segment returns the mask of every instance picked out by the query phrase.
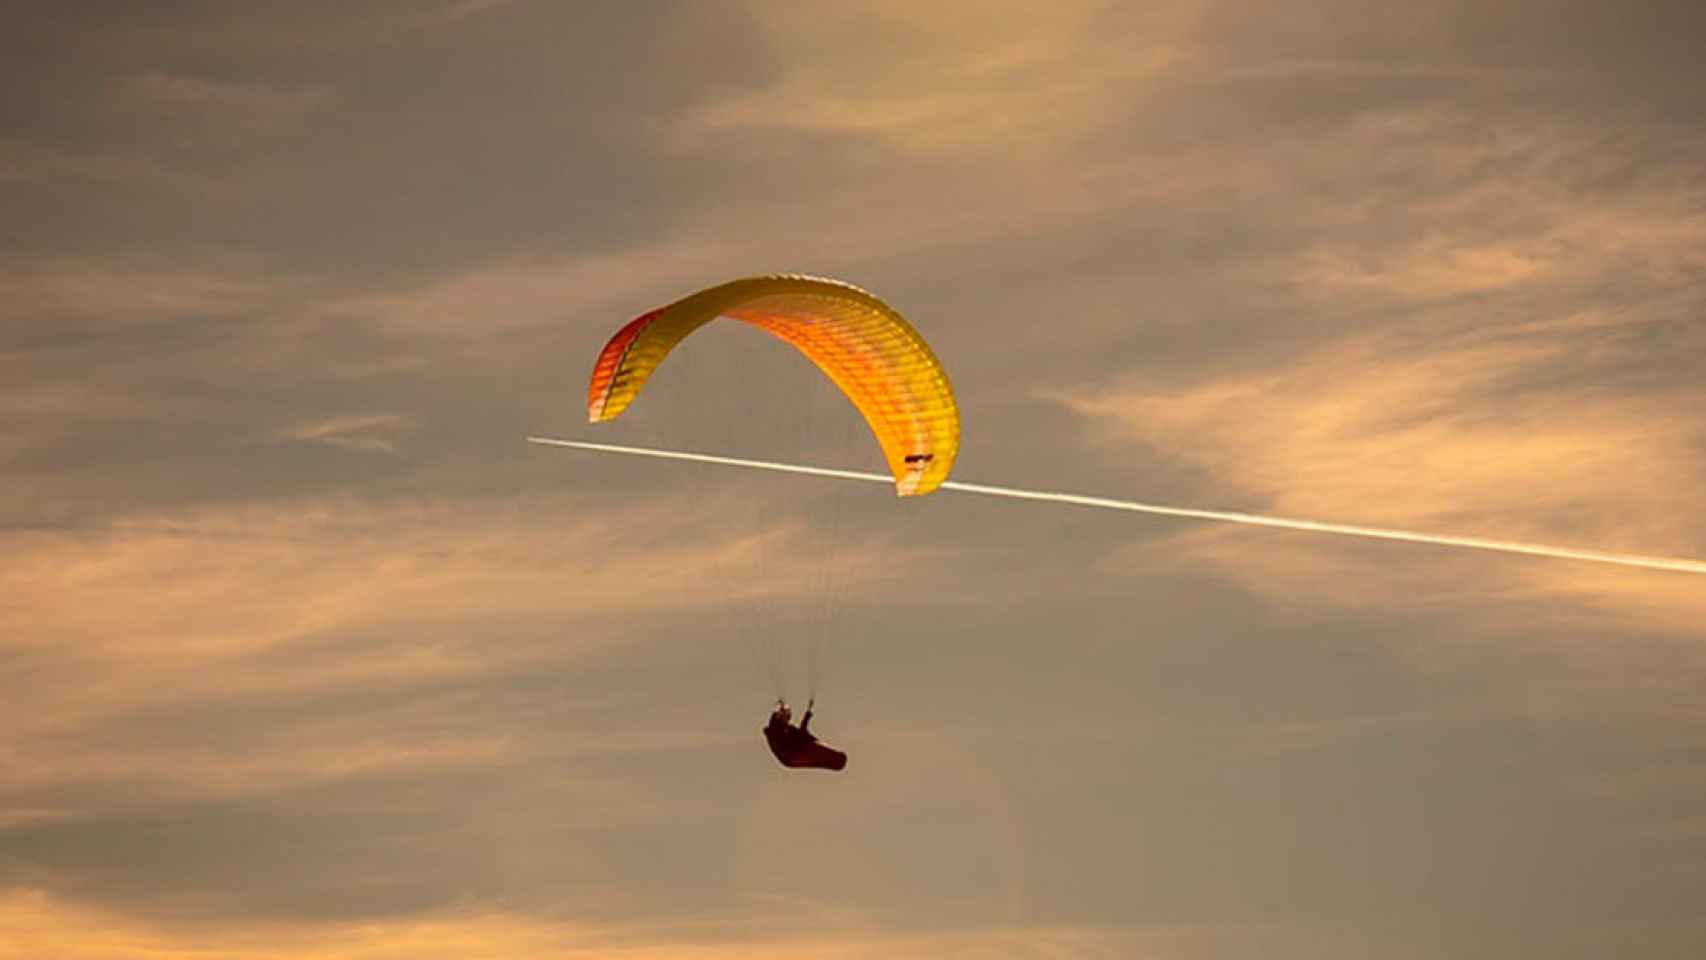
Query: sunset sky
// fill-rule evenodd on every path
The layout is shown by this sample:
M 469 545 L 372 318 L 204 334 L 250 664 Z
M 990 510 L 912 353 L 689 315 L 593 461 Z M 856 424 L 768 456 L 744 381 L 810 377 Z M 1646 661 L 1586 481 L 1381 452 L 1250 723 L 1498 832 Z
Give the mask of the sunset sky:
M 620 421 L 586 424 L 586 378 L 604 340 L 633 316 L 734 276 L 799 271 L 841 278 L 881 295 L 923 331 L 953 378 L 964 426 L 955 480 L 1685 558 L 1706 559 L 1706 10 L 1696 1 L 1588 4 L 1526 0 L 1179 2 L 301 0 L 291 3 L 17 2 L 0 25 L 0 960 L 397 960 L 795 958 L 1314 960 L 1706 957 L 1706 577 L 1005 501 L 538 448 L 529 433 L 881 470 L 881 452 L 827 382 L 791 351 L 733 323 L 696 334 Z M 822 630 L 821 733 L 852 756 L 842 775 L 780 770 L 757 734 L 774 693 L 754 652 L 800 650 Z

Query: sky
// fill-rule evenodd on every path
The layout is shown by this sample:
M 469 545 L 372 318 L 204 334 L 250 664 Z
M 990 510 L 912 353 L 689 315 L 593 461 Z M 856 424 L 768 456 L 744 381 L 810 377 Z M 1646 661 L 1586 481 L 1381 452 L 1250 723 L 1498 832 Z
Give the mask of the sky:
M 1706 144 L 1698 3 L 1370 2 L 647 2 L 9 3 L 0 36 L 0 960 L 678 958 L 1688 958 L 1706 955 L 1706 581 L 1686 574 L 938 494 L 529 446 L 529 433 L 877 470 L 883 461 L 857 418 L 800 356 L 734 323 L 696 334 L 618 422 L 585 424 L 586 376 L 603 341 L 631 317 L 727 278 L 798 270 L 853 281 L 897 307 L 927 336 L 953 379 L 965 430 L 954 480 L 1623 552 L 1706 559 Z M 780 669 L 797 699 L 819 674 L 817 731 L 852 757 L 839 776 L 780 770 L 758 736 Z

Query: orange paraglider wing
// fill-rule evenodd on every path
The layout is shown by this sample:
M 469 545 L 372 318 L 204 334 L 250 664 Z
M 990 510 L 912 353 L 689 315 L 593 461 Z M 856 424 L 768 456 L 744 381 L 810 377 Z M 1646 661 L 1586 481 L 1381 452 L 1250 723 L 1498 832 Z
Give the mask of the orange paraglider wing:
M 926 342 L 899 313 L 868 292 L 840 281 L 800 275 L 749 277 L 706 289 L 632 320 L 608 341 L 594 366 L 588 393 L 589 422 L 614 420 L 633 402 L 648 378 L 675 346 L 704 324 L 721 316 L 751 324 L 794 346 L 828 376 L 860 412 L 878 440 L 901 496 L 929 494 L 947 478 L 957 454 L 960 428 L 957 405 L 947 375 Z

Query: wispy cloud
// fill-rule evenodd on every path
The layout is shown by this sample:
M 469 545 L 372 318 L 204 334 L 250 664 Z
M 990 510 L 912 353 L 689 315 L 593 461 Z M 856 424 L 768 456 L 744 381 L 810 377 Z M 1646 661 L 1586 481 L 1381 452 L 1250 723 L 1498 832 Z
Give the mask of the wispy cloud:
M 761 90 L 724 99 L 695 110 L 685 121 L 685 132 L 696 134 L 776 129 L 871 138 L 907 152 L 931 156 L 957 156 L 999 142 L 1007 149 L 1059 151 L 1066 141 L 1089 132 L 1111 105 L 1130 100 L 1134 88 L 1182 55 L 1176 39 L 1190 23 L 1193 3 L 1145 5 L 1142 16 L 1116 16 L 1117 26 L 1105 22 L 1110 9 L 1095 3 L 1055 3 L 1045 12 L 1021 3 L 984 4 L 975 10 L 868 0 L 826 12 L 779 5 L 760 5 L 758 15 L 777 38 L 775 50 L 783 66 L 777 81 Z M 871 70 L 871 45 L 883 47 L 881 69 Z
M 645 291 L 656 290 L 671 299 L 686 292 L 677 286 L 724 273 L 748 262 L 753 243 L 736 238 L 714 236 L 673 242 L 662 238 L 657 244 L 628 251 L 582 256 L 533 256 L 504 259 L 378 291 L 360 293 L 330 301 L 320 308 L 326 315 L 397 329 L 471 339 L 510 329 L 556 322 L 591 308 L 629 306 Z
M 19 600 L 4 611 L 2 649 L 28 663 L 36 681 L 0 707 L 13 738 L 6 782 L 141 775 L 164 768 L 149 751 L 106 747 L 90 731 L 139 710 L 200 698 L 306 696 L 354 689 L 393 690 L 545 660 L 571 660 L 636 628 L 647 617 L 813 595 L 829 568 L 855 592 L 866 577 L 896 577 L 918 558 L 885 549 L 881 565 L 861 555 L 875 546 L 854 544 L 837 557 L 803 562 L 813 541 L 785 522 L 745 531 L 722 530 L 685 505 L 600 506 L 593 514 L 571 497 L 492 506 L 432 504 L 386 506 L 317 502 L 133 518 L 104 531 L 9 533 L 0 587 Z M 240 781 L 245 771 L 320 770 L 374 762 L 407 763 L 487 750 L 486 741 L 448 741 L 426 729 L 415 746 L 377 732 L 358 736 L 346 727 L 330 727 L 262 762 L 242 751 L 180 757 L 175 776 Z M 481 622 L 480 636 L 507 630 L 533 637 L 529 624 L 549 624 L 552 640 L 481 642 L 463 633 Z M 704 571 L 690 579 L 673 579 L 681 571 Z
M 296 423 L 280 429 L 275 435 L 278 439 L 322 444 L 360 452 L 399 453 L 398 437 L 411 431 L 415 425 L 411 419 L 395 413 L 352 414 Z
M 196 264 L 139 254 L 127 257 L 103 258 L 28 256 L 0 257 L 0 320 L 20 335 L 28 330 L 45 335 L 65 332 L 67 323 L 99 328 L 166 319 L 226 317 L 256 309 L 293 285 L 291 280 L 261 273 L 252 263 L 240 263 L 241 258 L 216 255 Z
M 729 942 L 726 932 L 751 922 L 746 914 L 707 917 L 677 925 L 659 924 L 638 928 L 566 922 L 477 907 L 438 915 L 302 929 L 277 924 L 173 931 L 145 925 L 35 891 L 23 889 L 0 900 L 0 932 L 8 936 L 0 955 L 8 960 L 51 956 L 59 960 L 105 960 L 119 955 L 140 960 L 212 956 L 233 960 L 278 960 L 309 955 L 330 960 L 447 960 L 476 956 L 522 956 L 564 960 L 598 957 L 616 960 L 714 960 L 811 956 L 835 960 L 877 956 L 944 958 L 948 960 L 1097 960 L 1132 956 L 1134 951 L 1180 956 L 1196 955 L 1203 943 L 1224 940 L 1227 934 L 1186 927 L 1114 928 L 1055 926 L 1011 927 L 930 933 L 887 931 L 863 917 L 845 916 L 829 924 L 832 931 Z
M 1226 376 L 1164 392 L 1129 383 L 1053 394 L 1051 398 L 1087 418 L 1107 453 L 1136 442 L 1201 471 L 1211 495 L 1289 515 L 1605 547 L 1687 554 L 1705 533 L 1693 521 L 1704 513 L 1697 480 L 1706 474 L 1698 422 L 1676 414 L 1706 401 L 1693 383 L 1637 394 L 1596 388 L 1591 372 L 1619 358 L 1618 333 L 1640 324 L 1627 318 L 1595 324 L 1572 317 L 1555 323 L 1449 331 L 1427 329 L 1355 336 L 1296 358 L 1280 373 Z M 1212 562 L 1262 593 L 1355 605 L 1394 606 L 1497 593 L 1551 593 L 1623 606 L 1624 613 L 1688 599 L 1658 578 L 1380 549 L 1378 567 L 1369 569 L 1375 550 L 1198 530 L 1155 548 Z M 1692 600 L 1671 611 L 1677 624 L 1703 609 Z
M 78 149 L 0 137 L 0 184 L 45 185 L 63 182 L 81 186 L 89 185 L 152 188 L 181 192 L 199 186 L 201 181 L 163 161 L 135 151 L 107 150 L 84 148 Z
M 252 82 L 221 81 L 191 74 L 152 71 L 130 77 L 117 88 L 116 95 L 131 106 L 152 110 L 167 117 L 189 118 L 247 132 L 281 132 L 297 127 L 311 115 L 330 106 L 334 100 L 332 90 L 322 86 L 287 88 Z

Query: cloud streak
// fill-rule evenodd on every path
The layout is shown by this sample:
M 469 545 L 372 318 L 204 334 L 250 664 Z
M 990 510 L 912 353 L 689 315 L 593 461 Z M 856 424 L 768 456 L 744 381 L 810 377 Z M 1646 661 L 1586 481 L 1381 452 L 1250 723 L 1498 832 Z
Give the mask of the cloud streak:
M 1698 424 L 1675 413 L 1701 403 L 1697 385 L 1658 381 L 1631 390 L 1622 383 L 1655 341 L 1671 342 L 1676 356 L 1689 356 L 1699 341 L 1684 324 L 1655 323 L 1649 310 L 1591 309 L 1560 316 L 1479 323 L 1447 316 L 1343 337 L 1306 351 L 1274 369 L 1228 372 L 1161 388 L 1135 376 L 1043 395 L 1078 416 L 1105 457 L 1120 458 L 1142 449 L 1195 472 L 1223 496 L 1261 502 L 1268 513 L 1356 512 L 1359 525 L 1439 526 L 1473 524 L 1494 530 L 1496 539 L 1535 543 L 1556 537 L 1613 542 L 1618 553 L 1659 553 L 1630 546 L 1665 545 L 1685 550 L 1697 541 L 1700 498 L 1690 479 L 1703 475 Z M 1426 597 L 1571 597 L 1576 615 L 1620 609 L 1635 622 L 1678 627 L 1698 618 L 1701 607 L 1660 580 L 1552 566 L 1423 570 L 1420 556 L 1353 591 L 1340 588 L 1364 561 L 1304 544 L 1293 554 L 1216 535 L 1189 535 L 1153 547 L 1197 556 L 1261 593 L 1360 606 L 1414 606 Z
M 625 507 L 560 497 L 499 506 L 438 503 L 363 508 L 347 502 L 313 501 L 134 517 L 97 530 L 9 530 L 0 587 L 14 601 L 0 612 L 0 657 L 30 681 L 0 705 L 8 735 L 0 791 L 39 790 L 56 784 L 132 780 L 179 791 L 241 792 L 354 772 L 486 762 L 519 747 L 509 730 L 445 730 L 431 720 L 431 691 L 461 679 L 502 677 L 546 664 L 570 664 L 635 638 L 661 619 L 692 617 L 706 630 L 755 601 L 778 607 L 812 596 L 828 578 L 854 594 L 876 579 L 902 576 L 925 552 L 889 549 L 872 562 L 873 543 L 853 544 L 823 558 L 797 522 L 784 517 L 738 531 L 718 523 L 717 496 L 698 506 L 641 502 Z M 191 720 L 200 711 L 273 717 L 271 724 L 211 742 Z M 132 733 L 151 715 L 162 725 L 148 745 L 135 742 Z M 682 570 L 698 572 L 687 582 L 669 579 Z M 502 642 L 479 639 L 494 630 Z
M 727 943 L 728 932 L 748 925 L 776 905 L 757 903 L 746 913 L 691 918 L 673 925 L 624 926 L 566 922 L 478 906 L 426 916 L 347 924 L 328 924 L 313 930 L 262 924 L 177 931 L 150 927 L 64 901 L 40 890 L 17 890 L 0 898 L 0 960 L 111 960 L 172 960 L 218 956 L 222 960 L 274 960 L 306 956 L 327 960 L 447 960 L 475 956 L 522 956 L 553 960 L 717 960 L 819 957 L 842 960 L 875 956 L 938 957 L 947 960 L 1098 960 L 1132 956 L 1132 949 L 1176 949 L 1214 936 L 1188 927 L 1135 930 L 1088 927 L 1007 927 L 931 933 L 892 932 L 860 916 L 818 917 L 833 933 L 799 932 Z

